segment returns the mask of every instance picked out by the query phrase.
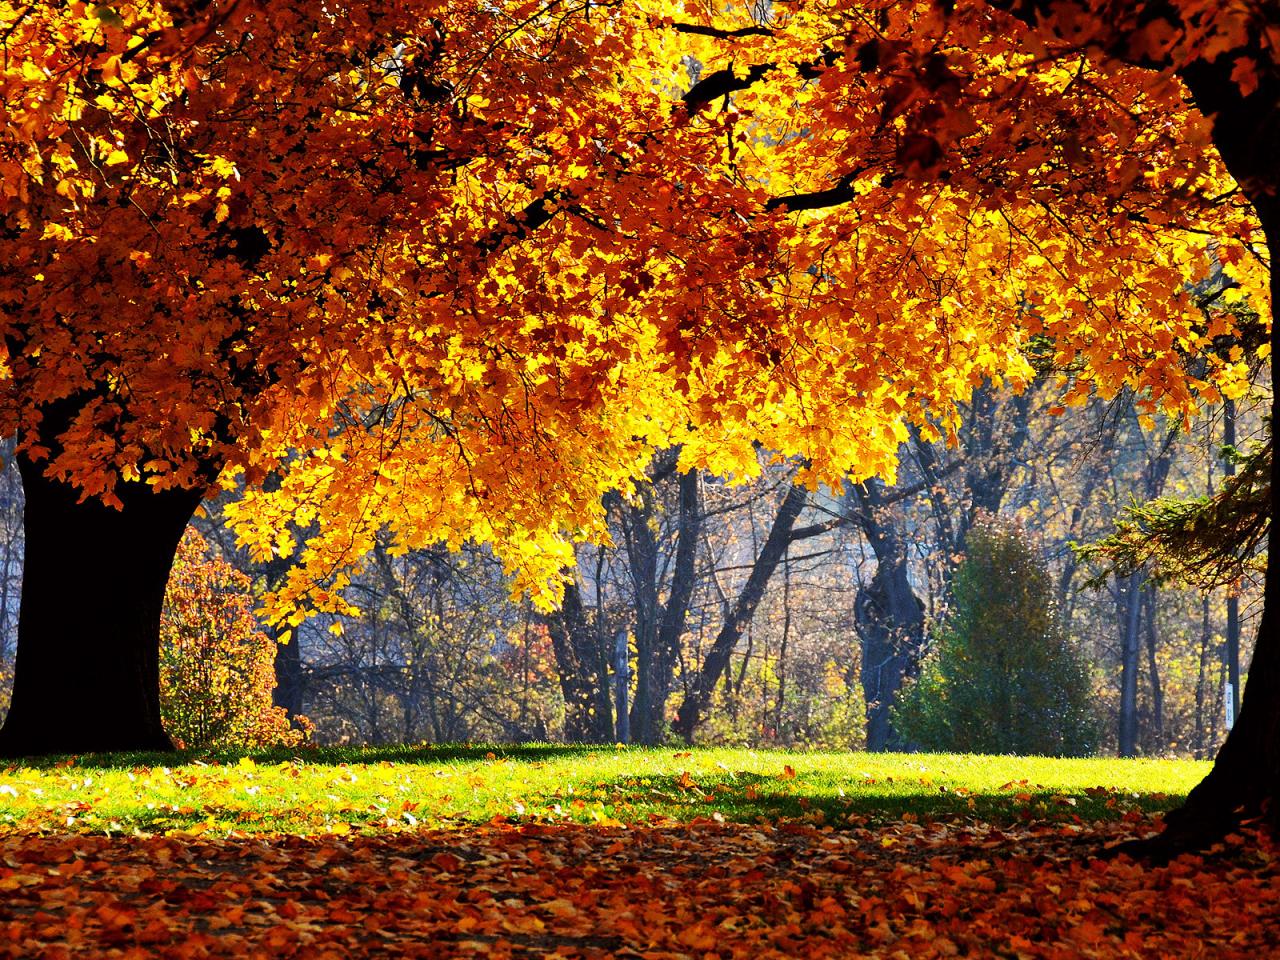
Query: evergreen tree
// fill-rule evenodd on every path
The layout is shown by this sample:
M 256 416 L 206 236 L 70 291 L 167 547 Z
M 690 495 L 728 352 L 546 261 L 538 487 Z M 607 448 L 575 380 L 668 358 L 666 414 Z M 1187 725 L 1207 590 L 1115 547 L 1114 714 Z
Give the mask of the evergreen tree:
M 1018 532 L 989 519 L 970 530 L 965 559 L 954 574 L 952 611 L 914 683 L 904 693 L 895 710 L 895 725 L 907 741 L 927 750 L 1072 756 L 1091 753 L 1097 745 L 1097 722 L 1092 709 L 1090 670 L 1084 657 L 1067 638 L 1056 609 L 1051 581 L 1041 562 Z

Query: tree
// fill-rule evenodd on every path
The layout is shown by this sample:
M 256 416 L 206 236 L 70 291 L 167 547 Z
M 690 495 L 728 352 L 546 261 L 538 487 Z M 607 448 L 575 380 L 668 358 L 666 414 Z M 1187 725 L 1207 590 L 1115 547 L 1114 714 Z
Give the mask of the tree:
M 344 610 L 336 566 L 371 549 L 378 528 L 391 527 L 397 548 L 470 539 L 491 543 L 544 599 L 567 555 L 566 534 L 600 527 L 599 497 L 642 469 L 646 453 L 645 410 L 602 423 L 602 402 L 629 394 L 626 335 L 604 333 L 589 299 L 552 317 L 544 304 L 575 285 L 573 278 L 530 284 L 514 298 L 501 287 L 543 256 L 512 249 L 556 215 L 535 184 L 574 179 L 592 143 L 617 141 L 617 93 L 606 47 L 623 44 L 634 23 L 577 11 L 528 22 L 511 35 L 504 10 L 451 10 L 436 3 L 364 5 L 352 19 L 303 3 L 171 5 L 157 2 L 120 7 L 4 4 L 3 272 L 0 282 L 7 359 L 3 430 L 17 431 L 31 534 L 14 700 L 0 743 L 6 753 L 161 746 L 156 667 L 159 600 L 181 529 L 217 478 L 286 476 L 244 531 L 259 557 L 290 554 L 321 504 L 325 521 L 280 589 L 284 610 L 306 594 L 319 609 Z M 560 261 L 582 249 L 558 225 L 541 233 Z M 582 112 L 582 126 L 548 125 L 563 94 Z M 66 579 L 86 584 L 85 603 L 64 603 Z M 638 88 L 646 110 L 659 99 Z
M 692 594 L 696 584 L 696 557 L 703 521 L 699 473 L 695 470 L 679 471 L 679 449 L 665 451 L 655 463 L 655 480 L 671 475 L 675 489 L 674 543 L 670 558 L 662 556 L 661 526 L 654 482 L 640 483 L 629 502 L 614 497 L 619 515 L 633 597 L 634 635 L 637 657 L 636 686 L 627 729 L 636 743 L 657 744 L 666 737 L 666 709 Z
M 180 542 L 167 589 L 160 627 L 160 706 L 165 729 L 180 745 L 191 749 L 293 745 L 303 740 L 303 730 L 291 728 L 287 714 L 273 704 L 275 642 L 262 632 L 253 612 L 255 604 L 249 579 L 211 551 L 202 537 L 190 529 Z
M 1198 109 L 1211 120 L 1207 135 L 1255 212 L 1268 251 L 1280 250 L 1280 173 L 1274 161 L 1280 142 L 1280 58 L 1274 38 L 1280 19 L 1273 7 L 1226 8 L 1204 3 L 1057 3 L 1052 0 L 997 0 L 992 5 L 1009 9 L 1016 17 L 1035 25 L 1038 33 L 1081 50 L 1098 50 L 1113 64 L 1131 64 L 1177 76 L 1185 84 Z M 1270 549 L 1265 574 L 1265 604 L 1240 714 L 1208 775 L 1169 822 L 1169 828 L 1155 849 L 1167 852 L 1215 837 L 1244 817 L 1269 809 L 1273 820 L 1280 812 L 1280 591 L 1280 558 Z M 1270 302 L 1272 321 L 1267 348 L 1273 354 L 1280 333 L 1273 319 L 1280 298 L 1280 273 L 1267 269 L 1267 290 L 1256 302 Z M 1273 380 L 1271 420 L 1274 429 L 1280 407 Z M 1276 486 L 1276 461 L 1272 458 L 1269 487 Z
M 908 538 L 892 516 L 885 492 L 877 481 L 870 481 L 849 490 L 850 507 L 876 557 L 876 571 L 869 584 L 860 590 L 855 609 L 861 642 L 860 677 L 867 709 L 867 749 L 881 752 L 901 745 L 892 724 L 892 706 L 903 681 L 914 674 L 925 643 L 925 608 L 911 586 L 909 574 Z
M 894 725 L 908 741 L 928 750 L 940 751 L 1082 756 L 1092 753 L 1097 743 L 1097 722 L 1092 710 L 1092 682 L 1087 662 L 1066 636 L 1055 606 L 1053 581 L 1020 532 L 987 520 L 970 529 L 965 557 L 952 578 L 953 601 L 949 616 L 920 673 L 894 711 Z
M 610 651 L 605 647 L 609 638 L 602 633 L 599 622 L 589 616 L 578 583 L 572 582 L 566 585 L 560 609 L 547 617 L 546 628 L 551 641 L 565 709 L 565 740 L 574 743 L 615 743 L 612 702 L 609 691 L 608 672 Z
M 413 551 L 395 557 L 382 542 L 373 549 L 372 561 L 354 578 L 351 589 L 360 606 L 359 615 L 312 617 L 297 630 L 291 642 L 299 646 L 302 700 L 317 741 L 329 743 L 456 743 L 471 740 L 510 740 L 547 739 L 547 722 L 560 707 L 550 677 L 549 640 L 527 606 L 509 602 L 509 587 L 499 565 L 487 551 L 468 547 L 454 553 L 444 548 Z
M 914 428 L 927 440 L 950 433 L 977 384 L 1026 385 L 1031 341 L 1051 343 L 1067 403 L 1129 386 L 1149 409 L 1178 413 L 1243 389 L 1244 363 L 1205 353 L 1214 338 L 1236 332 L 1229 310 L 1205 320 L 1188 289 L 1214 253 L 1245 296 L 1261 300 L 1271 278 L 1259 247 L 1280 228 L 1275 179 L 1277 78 L 1267 16 L 1193 2 L 815 3 L 796 10 L 589 7 L 528 13 L 523 4 L 371 3 L 345 15 L 298 2 L 173 5 L 153 1 L 124 8 L 4 4 L 1 286 L 8 375 L 4 426 L 17 432 L 32 511 L 14 701 L 0 744 L 5 752 L 155 744 L 154 653 L 160 590 L 184 521 L 216 478 L 243 474 L 251 487 L 232 515 L 256 552 L 303 554 L 275 599 L 277 618 L 300 619 L 302 603 L 342 610 L 347 567 L 386 529 L 397 548 L 473 539 L 493 544 L 523 586 L 550 600 L 576 537 L 604 535 L 602 495 L 636 481 L 655 450 L 681 445 L 683 465 L 752 475 L 759 447 L 806 461 L 802 484 L 893 475 L 897 448 Z M 1280 750 L 1269 692 L 1245 698 L 1240 722 L 1198 804 L 1221 810 L 1273 796 L 1279 764 L 1240 759 Z M 1280 684 L 1280 651 L 1260 642 L 1250 681 L 1265 692 Z M 65 571 L 86 587 L 86 604 L 53 603 Z M 90 636 L 88 611 L 114 626 Z M 1180 76 L 1201 110 L 1188 110 Z
M 731 604 L 726 603 L 723 621 L 703 660 L 692 673 L 674 725 L 674 731 L 687 742 L 692 742 L 695 729 L 709 705 L 715 688 L 728 666 L 731 655 L 764 595 L 765 590 L 778 565 L 783 562 L 791 543 L 830 528 L 829 524 L 820 524 L 812 529 L 796 528 L 795 524 L 806 504 L 808 495 L 804 487 L 796 484 L 787 484 L 763 543 L 753 557 L 748 578 Z
M 1102 572 L 1093 580 L 1095 584 L 1111 574 L 1126 576 L 1140 569 L 1161 580 L 1179 580 L 1207 590 L 1230 586 L 1264 565 L 1257 556 L 1268 535 L 1270 502 L 1271 447 L 1268 443 L 1247 454 L 1232 453 L 1231 469 L 1218 490 L 1195 498 L 1158 497 L 1127 508 L 1109 535 L 1076 551 L 1083 558 L 1102 564 Z

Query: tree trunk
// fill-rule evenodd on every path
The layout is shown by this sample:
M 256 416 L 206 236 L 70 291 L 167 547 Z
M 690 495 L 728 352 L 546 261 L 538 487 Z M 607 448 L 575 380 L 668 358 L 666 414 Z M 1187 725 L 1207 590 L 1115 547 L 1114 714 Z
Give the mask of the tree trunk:
M 677 475 L 678 504 L 675 559 L 667 583 L 667 600 L 659 599 L 664 579 L 657 535 L 659 510 L 653 482 L 639 489 L 639 502 L 622 507 L 628 564 L 634 593 L 635 631 L 637 662 L 636 693 L 629 720 L 629 732 L 635 743 L 660 744 L 667 736 L 666 713 L 687 616 L 697 580 L 696 569 L 697 549 L 703 523 L 699 473 L 692 470 Z M 680 449 L 674 447 L 663 455 L 671 471 L 676 469 Z M 660 464 L 658 476 L 666 472 Z
M 866 750 L 874 752 L 885 751 L 901 745 L 892 727 L 891 710 L 898 691 L 906 678 L 914 674 L 924 645 L 925 609 L 910 583 L 906 541 L 884 501 L 879 481 L 869 481 L 851 490 L 849 496 L 856 505 L 856 516 L 877 559 L 876 572 L 868 586 L 860 588 L 855 605 L 855 615 L 861 644 L 860 679 L 866 705 Z
M 589 622 L 577 583 L 567 583 L 561 609 L 547 618 L 548 632 L 552 643 L 560 685 L 565 704 L 565 739 L 572 743 L 613 743 L 613 715 L 607 676 L 606 652 L 600 648 L 595 627 Z
M 631 742 L 628 701 L 630 677 L 631 673 L 629 663 L 629 635 L 625 629 L 619 629 L 615 636 L 615 696 L 617 708 L 616 727 L 616 738 L 618 743 L 626 744 Z
M 274 660 L 274 669 L 276 685 L 273 691 L 273 704 L 285 710 L 291 725 L 303 712 L 303 669 L 298 634 L 296 630 L 287 642 L 280 642 L 277 635 L 280 631 L 272 631 L 276 641 Z
M 1240 672 L 1240 631 L 1239 600 L 1233 588 L 1227 598 L 1227 618 L 1224 656 L 1226 660 L 1228 680 L 1231 686 L 1232 708 L 1232 716 L 1239 714 L 1241 693 Z M 1224 445 L 1234 448 L 1236 443 L 1236 413 L 1234 400 L 1228 399 L 1224 401 Z M 1230 478 L 1235 472 L 1235 463 L 1229 456 L 1224 463 L 1224 475 Z
M 1192 790 L 1184 806 L 1167 817 L 1168 827 L 1160 842 L 1165 850 L 1202 845 L 1232 828 L 1241 818 L 1265 813 L 1273 825 L 1280 825 L 1280 544 L 1275 540 L 1277 492 L 1280 488 L 1280 457 L 1272 456 L 1270 471 L 1271 503 L 1268 558 L 1265 571 L 1264 605 L 1240 710 L 1207 778 Z M 1268 74 L 1252 96 L 1242 96 L 1239 85 L 1230 77 L 1230 67 L 1222 59 L 1181 73 L 1203 113 L 1214 116 L 1214 139 L 1227 166 L 1256 209 L 1270 252 L 1280 251 L 1280 169 L 1274 160 L 1280 152 L 1280 78 Z M 1271 324 L 1269 341 L 1272 353 L 1270 429 L 1273 446 L 1280 417 L 1280 397 L 1275 368 L 1280 349 L 1280 324 L 1275 323 L 1275 310 L 1280 301 L 1280 273 L 1273 262 L 1270 277 Z
M 1280 624 L 1280 602 L 1280 550 L 1272 549 L 1268 555 L 1265 592 L 1266 599 L 1239 715 L 1216 758 L 1210 774 L 1192 790 L 1183 807 L 1169 814 L 1162 845 L 1174 849 L 1200 846 L 1232 829 L 1241 819 L 1266 813 L 1274 825 L 1280 816 L 1277 799 L 1280 794 Z
M 771 577 L 787 551 L 795 522 L 807 503 L 808 491 L 800 485 L 793 485 L 780 505 L 765 542 L 753 563 L 749 577 L 724 621 L 701 667 L 690 680 L 685 697 L 678 711 L 673 730 L 687 743 L 692 743 L 694 732 L 710 705 L 715 686 L 727 668 L 733 651 L 752 618 Z
M 116 510 L 93 498 L 78 504 L 79 494 L 71 485 L 44 477 L 43 466 L 17 456 L 26 496 L 24 523 L 26 551 L 19 619 L 19 634 L 12 705 L 0 734 L 0 756 L 10 757 L 98 751 L 173 750 L 173 746 L 161 723 L 159 697 L 159 624 L 166 586 L 178 541 L 204 494 L 200 491 L 173 490 L 156 493 L 143 484 L 120 483 L 116 489 L 124 508 Z
M 1141 571 L 1136 571 L 1127 577 L 1120 610 L 1122 615 L 1121 652 L 1121 692 L 1118 722 L 1118 752 L 1121 757 L 1129 758 L 1136 756 L 1138 735 L 1138 719 L 1137 700 L 1140 644 L 1139 638 L 1141 621 L 1141 590 L 1144 578 Z
M 1211 641 L 1211 612 L 1209 595 L 1205 594 L 1202 600 L 1202 619 L 1196 688 L 1195 694 L 1194 758 L 1198 760 L 1204 759 L 1206 751 L 1206 727 L 1207 683 L 1209 656 Z
M 1265 814 L 1273 825 L 1280 825 L 1280 544 L 1276 543 L 1275 491 L 1280 490 L 1280 457 L 1271 457 L 1272 506 L 1264 592 L 1264 606 L 1240 709 L 1208 776 L 1190 792 L 1184 806 L 1168 815 L 1166 833 L 1159 838 L 1160 853 L 1201 846 L 1233 828 L 1243 818 Z M 1271 250 L 1280 250 L 1280 196 L 1255 201 Z M 1275 305 L 1280 302 L 1280 273 L 1273 269 L 1269 280 L 1273 321 L 1269 338 L 1274 357 L 1280 349 L 1280 325 L 1274 322 Z M 1270 428 L 1274 445 L 1276 424 L 1280 422 L 1280 398 L 1273 360 Z
M 924 612 L 919 599 L 911 588 L 904 557 L 902 564 L 886 560 L 880 564 L 869 586 L 859 590 L 855 610 L 861 641 L 860 678 L 866 705 L 866 749 L 872 753 L 903 747 L 892 724 L 891 710 L 904 680 L 914 673 L 924 642 Z
M 636 654 L 636 686 L 629 717 L 629 731 L 636 743 L 652 745 L 660 742 L 664 733 L 660 712 L 665 710 L 664 675 L 666 664 L 659 640 L 660 604 L 658 594 L 658 547 L 654 528 L 659 521 L 652 482 L 641 485 L 637 490 L 635 503 L 623 503 L 621 508 L 628 567 L 633 591 L 634 631 Z
M 1148 671 L 1151 690 L 1150 727 L 1148 733 L 1149 755 L 1159 755 L 1165 749 L 1164 718 L 1164 696 L 1157 655 L 1159 638 L 1157 619 L 1157 587 L 1150 582 L 1144 592 L 1146 650 Z

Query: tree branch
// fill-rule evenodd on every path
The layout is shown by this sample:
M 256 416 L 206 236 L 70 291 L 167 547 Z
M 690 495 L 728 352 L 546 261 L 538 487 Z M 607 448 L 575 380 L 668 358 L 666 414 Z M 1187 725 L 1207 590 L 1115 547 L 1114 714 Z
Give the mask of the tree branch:
M 751 36 L 763 36 L 770 37 L 775 35 L 772 29 L 757 25 L 730 30 L 697 24 L 674 22 L 665 25 L 679 33 L 707 36 L 722 39 L 733 39 Z

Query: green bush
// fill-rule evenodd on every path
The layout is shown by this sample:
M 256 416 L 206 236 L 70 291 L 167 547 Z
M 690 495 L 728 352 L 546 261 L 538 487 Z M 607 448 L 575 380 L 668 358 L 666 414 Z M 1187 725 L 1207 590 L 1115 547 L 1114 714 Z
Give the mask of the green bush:
M 894 726 L 906 741 L 924 750 L 939 751 L 1083 756 L 1096 750 L 1099 726 L 1092 705 L 1092 685 L 1088 662 L 1066 635 L 1057 612 L 1051 580 L 1039 560 L 1017 531 L 987 520 L 969 532 L 965 558 L 954 575 L 951 611 L 916 679 L 905 688 L 894 709 Z

